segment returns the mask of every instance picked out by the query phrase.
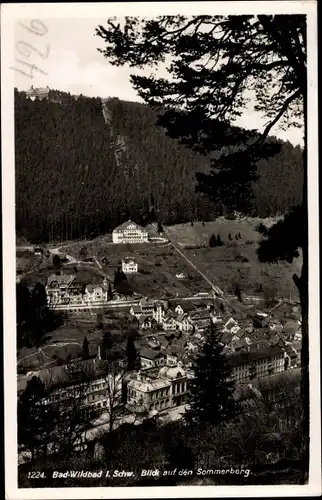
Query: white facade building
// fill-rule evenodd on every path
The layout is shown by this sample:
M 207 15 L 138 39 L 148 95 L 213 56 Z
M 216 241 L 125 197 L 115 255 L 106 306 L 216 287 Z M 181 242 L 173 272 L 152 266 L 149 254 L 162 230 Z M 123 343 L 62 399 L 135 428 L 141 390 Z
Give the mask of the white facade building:
M 137 261 L 133 258 L 129 257 L 126 257 L 122 259 L 122 271 L 126 274 L 138 273 L 138 265 Z
M 148 233 L 145 229 L 134 222 L 130 220 L 121 225 L 114 229 L 112 235 L 112 239 L 113 243 L 144 243 L 149 241 Z

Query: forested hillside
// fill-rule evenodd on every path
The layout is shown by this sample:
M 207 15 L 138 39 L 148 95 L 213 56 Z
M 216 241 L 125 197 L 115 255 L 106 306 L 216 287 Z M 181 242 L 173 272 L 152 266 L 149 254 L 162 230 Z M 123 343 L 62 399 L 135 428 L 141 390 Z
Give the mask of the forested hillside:
M 153 111 L 145 105 L 112 99 L 102 104 L 101 99 L 80 96 L 76 99 L 68 94 L 50 91 L 49 100 L 29 101 L 21 91 L 15 93 L 16 214 L 17 234 L 35 243 L 97 235 L 111 230 L 129 217 L 143 224 L 156 220 L 169 224 L 184 222 L 194 219 L 209 220 L 215 216 L 217 207 L 201 194 L 195 192 L 195 175 L 197 171 L 207 171 L 209 164 L 207 158 L 198 155 L 166 136 L 162 128 L 155 126 L 156 117 Z M 255 196 L 257 212 L 261 216 L 275 215 L 300 202 L 302 178 L 301 171 L 301 151 L 299 147 L 294 148 L 290 143 L 283 143 L 280 154 L 258 164 L 259 179 L 250 196 Z

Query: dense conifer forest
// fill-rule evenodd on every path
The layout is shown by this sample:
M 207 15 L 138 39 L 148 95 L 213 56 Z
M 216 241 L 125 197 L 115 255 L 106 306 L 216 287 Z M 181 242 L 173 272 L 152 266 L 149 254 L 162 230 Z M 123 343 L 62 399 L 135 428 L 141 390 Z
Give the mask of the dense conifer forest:
M 198 219 L 203 221 L 212 219 L 222 210 L 200 193 L 195 193 L 197 171 L 208 171 L 209 161 L 206 157 L 196 154 L 167 136 L 162 128 L 157 126 L 155 113 L 146 105 L 113 99 L 103 101 L 99 98 L 75 97 L 65 93 L 50 91 L 48 99 L 31 101 L 21 92 L 15 91 L 16 221 L 17 234 L 34 243 L 95 236 L 108 232 L 130 217 L 143 225 L 156 220 L 164 224 L 174 224 Z M 254 197 L 256 215 L 263 217 L 276 215 L 301 202 L 302 182 L 302 163 L 301 148 L 292 146 L 289 142 L 282 142 L 279 154 L 267 160 L 261 160 L 258 164 L 259 178 L 250 196 Z

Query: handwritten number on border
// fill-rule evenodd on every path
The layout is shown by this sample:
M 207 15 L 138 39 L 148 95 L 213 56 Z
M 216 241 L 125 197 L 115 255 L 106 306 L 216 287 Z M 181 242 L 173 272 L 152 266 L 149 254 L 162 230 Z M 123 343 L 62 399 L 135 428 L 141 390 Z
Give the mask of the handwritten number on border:
M 28 26 L 21 22 L 18 23 L 20 26 L 32 33 L 39 36 L 43 36 L 47 34 L 48 32 L 48 30 L 44 23 L 41 21 L 36 19 L 30 21 L 30 26 Z M 40 26 L 40 31 L 39 28 L 39 24 Z M 38 24 L 38 29 L 37 27 Z
M 16 44 L 17 50 L 25 57 L 29 58 L 31 54 L 31 50 L 37 53 L 40 57 L 44 59 L 48 58 L 48 57 L 50 50 L 50 46 L 48 43 L 46 46 L 46 51 L 43 53 L 39 50 L 28 43 L 23 41 L 18 41 Z M 23 48 L 26 48 L 26 51 L 23 51 Z
M 50 49 L 50 45 L 46 44 L 44 52 L 35 47 L 31 44 L 27 42 L 21 40 L 16 43 L 16 48 L 19 53 L 25 58 L 30 58 L 33 52 L 43 59 L 47 59 L 49 55 Z M 36 19 L 32 19 L 29 26 L 21 22 L 17 23 L 22 27 L 31 33 L 38 36 L 43 36 L 47 34 L 48 30 L 46 26 L 42 21 Z M 44 75 L 49 75 L 47 73 L 34 64 L 31 64 L 23 60 L 16 58 L 16 62 L 29 67 L 29 74 L 21 69 L 14 67 L 10 67 L 10 69 L 17 71 L 26 76 L 32 79 L 34 77 L 32 72 L 37 71 Z

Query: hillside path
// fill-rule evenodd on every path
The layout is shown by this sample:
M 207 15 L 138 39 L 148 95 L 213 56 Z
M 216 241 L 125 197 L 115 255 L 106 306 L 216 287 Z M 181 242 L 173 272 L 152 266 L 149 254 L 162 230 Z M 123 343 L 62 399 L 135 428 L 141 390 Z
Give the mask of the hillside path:
M 194 268 L 203 278 L 211 287 L 215 292 L 218 295 L 222 298 L 227 302 L 229 302 L 227 298 L 225 296 L 223 292 L 218 286 L 211 282 L 207 276 L 201 271 L 200 270 L 178 247 L 172 240 L 171 241 L 168 235 L 167 236 L 172 246 L 180 255 L 182 257 L 187 261 L 190 266 Z

